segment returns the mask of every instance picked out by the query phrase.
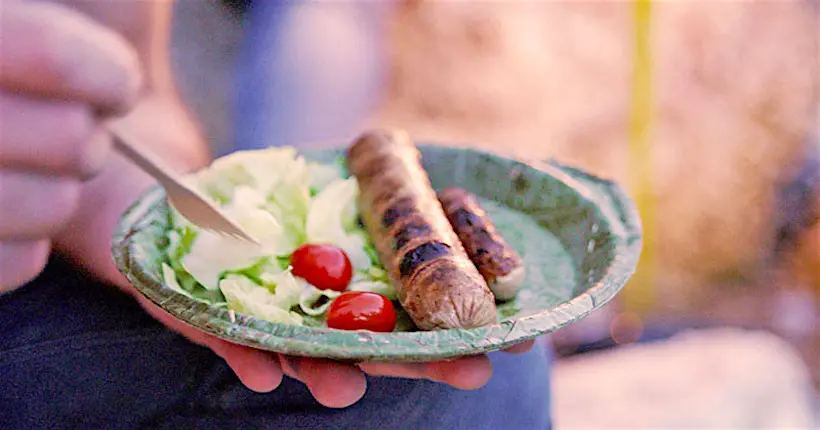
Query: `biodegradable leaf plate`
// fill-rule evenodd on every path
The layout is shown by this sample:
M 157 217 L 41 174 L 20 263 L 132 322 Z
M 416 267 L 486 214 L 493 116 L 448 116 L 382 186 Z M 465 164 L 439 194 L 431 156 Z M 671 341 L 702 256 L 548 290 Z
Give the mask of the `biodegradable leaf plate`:
M 523 162 L 484 152 L 433 145 L 419 145 L 434 188 L 460 186 L 479 196 L 505 239 L 521 253 L 527 267 L 527 279 L 516 299 L 499 305 L 500 324 L 482 328 L 378 333 L 279 324 L 237 314 L 233 320 L 227 309 L 198 302 L 165 287 L 162 280 L 163 247 L 168 243 L 164 235 L 169 226 L 169 210 L 161 188 L 152 189 L 134 203 L 122 217 L 114 237 L 113 256 L 119 269 L 135 286 L 139 292 L 178 319 L 198 329 L 234 343 L 286 354 L 350 361 L 429 361 L 490 352 L 548 333 L 580 319 L 610 301 L 624 285 L 635 269 L 642 246 L 640 221 L 632 203 L 617 185 L 578 170 L 551 162 Z M 331 163 L 343 152 L 339 148 L 305 153 L 307 159 Z

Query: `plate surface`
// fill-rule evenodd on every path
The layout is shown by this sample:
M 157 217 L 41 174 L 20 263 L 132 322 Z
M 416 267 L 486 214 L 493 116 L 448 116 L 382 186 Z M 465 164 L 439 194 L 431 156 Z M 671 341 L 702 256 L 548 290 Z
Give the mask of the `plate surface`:
M 135 286 L 139 292 L 180 320 L 203 331 L 235 343 L 286 354 L 350 361 L 431 361 L 494 351 L 553 331 L 582 318 L 610 301 L 624 285 L 635 269 L 642 246 L 640 222 L 633 204 L 617 185 L 575 169 L 549 162 L 522 162 L 483 152 L 435 145 L 419 145 L 434 188 L 459 185 L 480 197 L 506 240 L 522 254 L 528 271 L 527 281 L 515 300 L 499 305 L 500 324 L 474 329 L 380 333 L 346 331 L 273 323 L 237 314 L 233 323 L 227 310 L 194 301 L 163 286 L 161 265 L 165 261 L 164 246 L 168 245 L 163 233 L 169 228 L 169 214 L 162 189 L 152 189 L 135 202 L 122 217 L 114 238 L 113 256 L 120 270 Z M 323 150 L 304 154 L 308 159 L 331 163 L 341 154 L 341 150 Z

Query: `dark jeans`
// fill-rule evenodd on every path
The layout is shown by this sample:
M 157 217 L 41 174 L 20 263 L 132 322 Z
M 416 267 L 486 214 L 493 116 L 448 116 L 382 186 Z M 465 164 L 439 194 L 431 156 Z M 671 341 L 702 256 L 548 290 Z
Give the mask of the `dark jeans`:
M 0 429 L 84 428 L 271 429 L 309 428 L 330 429 L 549 429 L 549 403 L 548 352 L 540 347 L 525 355 L 491 354 L 496 373 L 487 387 L 469 393 L 426 381 L 370 377 L 368 391 L 362 402 L 341 411 L 324 408 L 315 402 L 302 384 L 287 378 L 276 391 L 266 394 L 253 393 L 242 386 L 223 361 L 209 350 L 197 346 L 165 329 L 145 314 L 135 302 L 112 287 L 93 282 L 64 263 L 55 259 L 38 279 L 23 288 L 0 297 Z

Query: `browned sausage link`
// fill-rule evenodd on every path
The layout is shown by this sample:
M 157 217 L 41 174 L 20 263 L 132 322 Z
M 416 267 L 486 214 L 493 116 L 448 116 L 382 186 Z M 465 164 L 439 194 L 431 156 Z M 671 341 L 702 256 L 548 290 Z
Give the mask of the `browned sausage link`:
M 381 259 L 394 282 L 402 306 L 421 330 L 477 327 L 497 322 L 497 313 L 492 292 L 468 256 L 449 223 L 420 163 L 421 155 L 406 134 L 400 132 L 374 131 L 366 134 L 353 144 L 347 154 L 348 169 L 357 179 L 360 190 L 359 205 L 363 223 L 371 235 Z
M 440 191 L 438 196 L 446 215 L 469 256 L 500 301 L 513 297 L 523 280 L 523 274 L 517 277 L 514 272 L 523 270 L 523 263 L 521 257 L 514 249 L 510 247 L 498 231 L 490 218 L 478 202 L 475 196 L 463 189 L 453 187 Z

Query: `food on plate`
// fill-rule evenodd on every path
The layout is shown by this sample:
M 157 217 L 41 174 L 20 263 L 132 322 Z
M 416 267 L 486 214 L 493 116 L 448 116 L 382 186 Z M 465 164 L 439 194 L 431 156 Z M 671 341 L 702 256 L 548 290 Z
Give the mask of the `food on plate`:
M 468 255 L 486 281 L 497 300 L 508 300 L 514 298 L 518 290 L 525 280 L 526 272 L 521 257 L 514 249 L 510 247 L 498 231 L 489 216 L 480 205 L 474 195 L 463 189 L 455 187 L 450 187 L 439 192 L 438 197 L 449 221 Z
M 222 306 L 240 315 L 284 324 L 324 326 L 330 304 L 344 292 L 359 291 L 383 295 L 387 301 L 396 299 L 396 294 L 367 233 L 359 223 L 357 206 L 358 186 L 355 178 L 348 177 L 341 163 L 325 164 L 309 162 L 290 147 L 238 152 L 216 160 L 209 167 L 187 177 L 187 181 L 208 196 L 258 241 L 257 245 L 198 229 L 173 209 L 170 213 L 170 228 L 167 232 L 165 250 L 167 261 L 162 267 L 165 285 L 179 293 L 214 306 Z
M 375 132 L 362 135 L 334 165 L 309 162 L 290 147 L 243 151 L 215 160 L 210 166 L 184 179 L 208 196 L 256 240 L 256 244 L 198 229 L 171 207 L 165 246 L 166 260 L 162 268 L 166 287 L 195 300 L 224 307 L 236 314 L 284 324 L 319 326 L 348 330 L 392 331 L 416 328 L 424 330 L 478 327 L 498 322 L 495 300 L 513 297 L 524 275 L 519 256 L 507 246 L 473 196 L 445 192 L 446 213 L 420 163 L 421 155 L 408 136 L 400 132 Z
M 349 149 L 347 155 L 347 166 L 358 182 L 360 192 L 358 200 L 363 222 L 375 243 L 376 250 L 394 283 L 401 306 L 420 329 L 472 328 L 498 322 L 494 297 L 486 282 L 468 256 L 449 222 L 421 164 L 421 155 L 406 133 L 390 131 L 373 131 L 361 136 Z
M 397 316 L 393 303 L 383 295 L 371 292 L 345 292 L 335 299 L 331 304 L 327 313 L 327 327 L 345 330 L 368 330 L 376 332 L 392 332 L 396 326 Z

